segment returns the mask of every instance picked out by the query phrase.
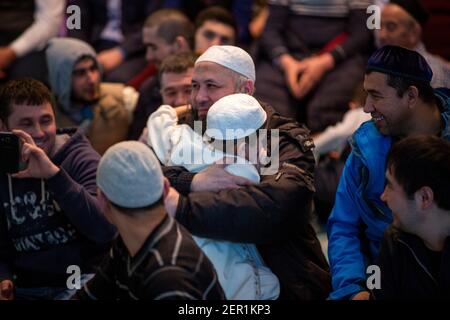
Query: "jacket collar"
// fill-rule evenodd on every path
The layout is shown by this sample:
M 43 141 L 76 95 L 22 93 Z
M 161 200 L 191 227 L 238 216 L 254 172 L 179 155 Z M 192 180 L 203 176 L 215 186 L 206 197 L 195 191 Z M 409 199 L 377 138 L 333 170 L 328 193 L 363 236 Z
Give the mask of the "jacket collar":
M 431 263 L 427 252 L 428 250 L 424 243 L 422 239 L 415 235 L 410 233 L 405 232 L 395 227 L 391 227 L 393 232 L 395 241 L 405 246 L 410 250 L 416 261 L 432 279 L 436 282 L 437 281 L 430 272 L 431 268 Z M 448 236 L 445 241 L 444 247 L 442 251 L 441 264 L 441 275 L 442 273 L 442 264 L 446 269 L 450 264 L 450 236 Z

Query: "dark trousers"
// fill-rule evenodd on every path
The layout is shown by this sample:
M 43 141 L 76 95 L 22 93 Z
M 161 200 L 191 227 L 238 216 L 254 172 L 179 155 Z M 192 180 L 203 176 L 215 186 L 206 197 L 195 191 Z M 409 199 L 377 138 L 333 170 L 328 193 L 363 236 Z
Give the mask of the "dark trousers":
M 267 60 L 262 60 L 258 65 L 256 75 L 256 89 L 255 96 L 259 99 L 268 103 L 274 107 L 281 115 L 296 119 L 301 122 L 305 123 L 312 132 L 323 131 L 327 126 L 332 125 L 342 120 L 344 114 L 348 109 L 348 104 L 352 96 L 357 85 L 361 83 L 364 77 L 365 60 L 362 56 L 357 55 L 342 62 L 324 76 L 317 85 L 304 99 L 298 100 L 292 96 L 286 84 L 283 72 L 276 66 Z
M 20 58 L 16 59 L 5 71 L 7 74 L 6 78 L 0 80 L 1 82 L 5 82 L 8 80 L 15 79 L 23 77 L 30 77 L 41 81 L 48 85 L 48 73 L 46 59 L 44 50 L 39 51 L 33 51 Z

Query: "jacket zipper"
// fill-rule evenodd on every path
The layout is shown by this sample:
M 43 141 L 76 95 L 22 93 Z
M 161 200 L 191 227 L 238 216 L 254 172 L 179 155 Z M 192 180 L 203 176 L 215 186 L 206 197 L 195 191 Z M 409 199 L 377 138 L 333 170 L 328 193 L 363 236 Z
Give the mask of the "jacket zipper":
M 413 256 L 417 262 L 426 273 L 433 281 L 438 288 L 439 288 L 439 285 L 437 281 L 436 280 L 427 269 L 421 262 L 416 255 L 412 248 L 406 243 L 400 239 L 398 239 L 399 242 L 403 244 L 410 250 L 413 255 Z
M 301 168 L 297 166 L 290 163 L 284 162 L 283 165 L 289 168 L 293 168 L 295 170 L 299 173 L 300 173 L 300 176 L 307 185 L 307 187 L 312 185 L 313 187 L 314 183 L 313 180 L 307 172 Z M 278 177 L 278 180 L 284 172 L 279 172 L 279 173 L 276 177 L 276 182 Z

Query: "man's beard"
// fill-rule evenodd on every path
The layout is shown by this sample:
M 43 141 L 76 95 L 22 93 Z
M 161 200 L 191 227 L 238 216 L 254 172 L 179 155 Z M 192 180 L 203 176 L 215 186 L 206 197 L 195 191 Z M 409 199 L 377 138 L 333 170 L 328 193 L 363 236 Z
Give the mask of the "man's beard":
M 72 101 L 76 104 L 82 106 L 86 105 L 87 104 L 96 104 L 99 100 L 100 99 L 98 96 L 97 98 L 91 99 L 90 100 L 78 98 L 73 98 Z
M 72 102 L 78 105 L 82 105 L 81 106 L 88 104 L 93 104 L 97 103 L 100 99 L 100 94 L 98 89 L 97 92 L 96 97 L 95 97 L 91 99 L 87 99 L 76 97 L 74 93 L 72 91 L 71 96 L 71 98 Z
M 193 111 L 193 120 L 196 121 L 201 121 L 202 134 L 203 136 L 206 130 L 206 116 L 201 119 L 198 113 L 198 110 L 196 109 L 192 109 Z M 193 122 L 191 126 L 193 129 Z

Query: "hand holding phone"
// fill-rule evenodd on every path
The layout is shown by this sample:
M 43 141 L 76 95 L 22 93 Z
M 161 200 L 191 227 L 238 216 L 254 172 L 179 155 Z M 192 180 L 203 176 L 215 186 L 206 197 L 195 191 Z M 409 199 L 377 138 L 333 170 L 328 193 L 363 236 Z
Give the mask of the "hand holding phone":
M 21 168 L 21 142 L 20 138 L 16 135 L 12 133 L 8 132 L 0 132 L 0 173 L 17 173 Z
M 21 156 L 22 160 L 28 164 L 26 169 L 13 174 L 12 173 L 12 177 L 17 178 L 41 178 L 46 179 L 50 178 L 61 170 L 52 162 L 44 151 L 40 148 L 36 146 L 32 137 L 27 133 L 21 130 L 12 130 L 13 134 L 17 136 L 22 141 Z

